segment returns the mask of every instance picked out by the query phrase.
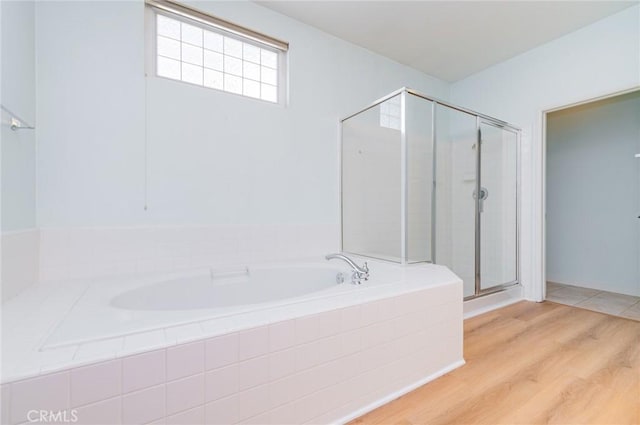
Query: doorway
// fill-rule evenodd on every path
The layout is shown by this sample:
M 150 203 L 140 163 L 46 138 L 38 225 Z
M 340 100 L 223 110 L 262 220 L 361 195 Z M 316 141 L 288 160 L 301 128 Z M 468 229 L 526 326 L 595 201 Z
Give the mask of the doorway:
M 640 90 L 549 112 L 546 115 L 546 236 L 546 299 L 557 302 L 640 320 Z

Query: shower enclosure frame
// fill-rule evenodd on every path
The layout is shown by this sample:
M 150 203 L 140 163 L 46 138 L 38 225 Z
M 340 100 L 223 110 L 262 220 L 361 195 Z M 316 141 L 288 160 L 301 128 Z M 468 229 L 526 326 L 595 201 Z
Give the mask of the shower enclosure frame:
M 475 247 L 474 294 L 463 298 L 466 301 L 479 297 L 503 291 L 520 283 L 520 256 L 521 214 L 520 198 L 521 182 L 520 152 L 521 138 L 521 128 L 499 119 L 439 99 L 422 93 L 410 88 L 403 87 L 385 96 L 380 98 L 358 111 L 340 119 L 339 153 L 340 221 L 340 238 L 341 250 L 346 253 L 379 259 L 379 258 L 359 253 L 346 251 L 344 247 L 343 168 L 343 125 L 345 121 L 371 109 L 399 95 L 400 99 L 400 109 L 401 189 L 401 259 L 400 264 L 405 265 L 417 263 L 408 261 L 408 245 L 409 239 L 408 218 L 408 167 L 406 117 L 406 100 L 408 95 L 412 95 L 432 103 L 431 117 L 432 121 L 431 134 L 432 152 L 432 179 L 433 185 L 431 195 L 431 247 L 430 260 L 419 262 L 437 263 L 436 240 L 436 194 L 437 190 L 436 177 L 437 163 L 436 156 L 437 142 L 436 135 L 437 127 L 436 122 L 437 106 L 439 105 L 474 116 L 476 120 L 476 139 L 479 147 L 481 140 L 481 127 L 483 123 L 514 133 L 516 137 L 516 173 L 515 190 L 516 194 L 515 213 L 516 228 L 515 237 L 515 280 L 483 289 L 481 279 L 481 236 L 482 232 L 480 208 L 480 201 L 477 196 L 474 202 L 475 208 L 475 227 L 474 231 Z M 481 185 L 481 148 L 476 157 L 476 193 L 480 193 Z

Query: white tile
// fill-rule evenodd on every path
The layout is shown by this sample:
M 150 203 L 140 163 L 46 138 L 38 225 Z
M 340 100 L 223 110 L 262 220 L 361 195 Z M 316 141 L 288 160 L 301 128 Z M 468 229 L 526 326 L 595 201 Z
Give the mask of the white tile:
M 566 295 L 587 298 L 597 295 L 603 291 L 595 289 L 580 287 L 569 285 L 558 285 L 556 286 L 552 286 L 548 292 L 553 294 L 558 293 L 558 295 Z
M 361 306 L 361 322 L 363 326 L 369 325 L 378 322 L 389 319 L 391 315 L 389 311 L 392 304 L 391 302 L 387 303 L 384 299 L 366 303 Z
M 148 388 L 144 390 L 128 394 L 122 397 L 122 416 L 124 424 L 144 424 L 156 420 L 165 416 L 166 407 L 165 402 L 165 385 L 159 385 L 159 386 Z
M 269 325 L 269 347 L 271 352 L 285 349 L 291 347 L 296 343 L 295 332 L 295 320 L 287 320 Z
M 205 423 L 205 410 L 204 405 L 196 408 L 192 409 L 167 417 L 165 421 L 166 425 L 197 425 Z
M 124 393 L 135 391 L 163 383 L 166 378 L 166 367 L 165 350 L 158 350 L 147 353 L 122 358 L 123 378 L 122 384 Z
M 639 302 L 635 304 L 623 311 L 620 315 L 624 317 L 636 320 L 640 320 L 640 302 Z
M 40 353 L 40 368 L 41 374 L 48 371 L 59 370 L 62 368 L 70 366 L 73 362 L 74 357 L 78 349 L 77 345 L 70 347 L 65 347 L 54 349 L 49 349 L 45 350 Z
M 270 412 L 268 411 L 253 417 L 245 419 L 238 423 L 238 424 L 245 425 L 272 425 L 271 420 Z
M 170 382 L 166 384 L 166 392 L 167 414 L 173 414 L 188 409 L 204 404 L 204 394 L 205 390 L 204 379 L 204 374 L 201 373 L 190 377 Z
M 238 351 L 239 353 L 238 336 L 237 332 L 232 334 L 216 337 L 206 341 L 206 368 L 207 370 L 221 367 L 238 361 Z
M 68 372 L 63 372 L 11 383 L 11 423 L 20 423 L 28 420 L 27 416 L 28 410 L 63 410 L 69 408 L 70 377 Z
M 222 317 L 218 318 L 199 322 L 199 324 L 205 336 L 215 336 L 227 334 L 234 331 L 237 327 L 234 317 Z
M 311 424 L 334 423 L 340 416 L 335 415 L 330 413 L 345 403 L 345 399 L 343 395 L 331 388 L 327 388 L 314 395 L 312 401 L 313 405 L 311 407 L 315 416 L 307 423 Z
M 296 376 L 298 380 L 296 387 L 298 392 L 298 396 L 309 394 L 335 383 L 342 379 L 346 371 L 346 369 L 340 361 L 333 361 L 335 362 L 326 363 L 316 367 L 300 372 L 292 376 Z
M 333 310 L 318 314 L 318 329 L 319 337 L 321 338 L 337 334 L 342 330 L 341 310 Z
M 66 266 L 57 266 L 42 268 L 40 271 L 40 281 L 43 282 L 61 281 L 69 279 L 69 267 L 65 265 Z
M 106 400 L 77 408 L 76 414 L 79 424 L 88 425 L 116 425 L 121 424 L 121 397 L 116 397 Z
M 80 345 L 80 346 L 74 357 L 74 360 L 82 361 L 105 360 L 113 358 L 121 351 L 123 343 L 123 338 L 114 338 L 110 339 L 85 343 Z
M 271 406 L 279 406 L 290 402 L 300 396 L 298 387 L 300 376 L 298 375 L 289 375 L 289 376 L 269 383 L 269 394 Z
M 206 398 L 207 401 L 211 401 L 228 396 L 237 392 L 238 390 L 238 365 L 236 364 L 212 370 L 205 374 Z
M 243 330 L 248 329 L 268 323 L 271 321 L 271 316 L 268 312 L 260 310 L 253 311 L 249 311 L 239 315 L 235 316 L 234 321 L 235 326 L 233 330 Z M 268 328 L 268 325 L 263 327 Z
M 581 302 L 588 300 L 590 297 L 580 294 L 576 294 L 570 291 L 559 290 L 547 294 L 546 300 L 562 304 L 569 305 L 575 305 Z
M 317 340 L 310 343 L 294 347 L 297 352 L 296 357 L 296 369 L 299 371 L 320 365 L 333 359 L 339 357 L 342 351 L 342 343 L 340 334 L 330 337 Z
M 237 423 L 239 416 L 239 410 L 238 399 L 236 395 L 218 400 L 205 404 L 205 423 L 208 425 L 225 425 Z
M 260 414 L 270 409 L 269 385 L 263 385 L 252 388 L 237 394 L 238 398 L 239 412 L 239 420 L 243 420 Z
M 379 322 L 365 327 L 361 329 L 362 335 L 362 347 L 365 349 L 373 346 L 378 345 L 389 339 L 393 336 L 395 327 L 393 321 L 386 321 L 384 322 Z
M 609 314 L 618 315 L 638 302 L 638 297 L 627 295 L 608 292 L 601 292 L 585 301 L 575 304 L 578 307 L 584 308 Z
M 394 344 L 390 343 L 384 343 L 369 348 L 363 351 L 359 365 L 362 371 L 374 370 L 375 369 L 382 366 L 390 361 L 394 361 L 394 355 L 396 351 Z
M 296 351 L 293 347 L 292 349 L 284 350 L 272 353 L 269 356 L 269 376 L 271 380 L 275 380 L 291 374 L 296 371 Z
M 295 326 L 296 344 L 303 344 L 317 339 L 320 337 L 320 333 L 318 317 L 317 315 L 312 315 L 308 316 L 302 317 L 295 319 Z
M 166 342 L 163 330 L 157 330 L 129 335 L 127 335 L 124 339 L 122 351 L 125 353 L 141 352 L 142 351 L 160 348 L 166 346 Z
M 300 424 L 301 422 L 296 413 L 295 405 L 292 402 L 287 404 L 283 405 L 269 411 L 270 423 L 274 424 L 283 425 L 293 425 Z
M 362 346 L 362 333 L 360 329 L 356 329 L 358 330 L 354 330 L 340 334 L 341 344 L 341 355 L 349 355 L 357 352 L 361 350 Z
M 322 391 L 309 395 L 294 401 L 293 403 L 296 410 L 296 416 L 304 423 L 317 416 L 325 412 L 322 408 L 324 404 L 323 393 Z
M 204 371 L 205 346 L 203 342 L 195 342 L 172 347 L 167 349 L 167 380 L 169 381 L 196 374 Z
M 75 407 L 96 402 L 117 396 L 121 393 L 121 383 L 122 369 L 120 360 L 115 360 L 78 368 L 71 369 L 71 407 Z
M 267 354 L 269 350 L 269 328 L 266 326 L 259 327 L 238 333 L 238 350 L 239 360 L 243 360 Z
M 269 356 L 262 356 L 238 363 L 238 387 L 240 391 L 265 383 L 269 380 Z
M 165 333 L 166 342 L 170 344 L 174 344 L 193 341 L 201 339 L 205 336 L 199 324 L 194 322 L 194 324 L 190 324 L 166 328 Z
M 5 424 L 9 424 L 11 420 L 10 411 L 10 384 L 4 384 L 1 386 L 0 401 L 0 423 Z

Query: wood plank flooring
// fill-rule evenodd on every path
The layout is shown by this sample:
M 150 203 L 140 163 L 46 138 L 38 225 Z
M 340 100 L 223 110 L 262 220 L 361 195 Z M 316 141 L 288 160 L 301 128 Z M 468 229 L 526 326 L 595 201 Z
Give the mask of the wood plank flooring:
M 352 424 L 582 424 L 640 424 L 640 322 L 546 301 L 542 303 L 522 302 L 464 321 L 465 357 L 466 365 L 412 392 L 353 421 Z

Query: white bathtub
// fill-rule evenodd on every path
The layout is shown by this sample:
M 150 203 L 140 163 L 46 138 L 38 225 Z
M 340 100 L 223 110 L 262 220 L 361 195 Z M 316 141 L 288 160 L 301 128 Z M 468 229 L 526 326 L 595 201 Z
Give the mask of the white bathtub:
M 30 409 L 60 410 L 78 416 L 78 424 L 91 423 L 97 417 L 117 423 L 148 423 L 163 420 L 167 423 L 331 423 L 348 421 L 463 364 L 462 353 L 462 281 L 445 267 L 432 265 L 403 266 L 370 260 L 371 279 L 357 286 L 350 283 L 350 270 L 343 262 L 319 260 L 221 269 L 34 286 L 30 290 L 3 305 L 2 393 L 11 401 L 6 422 L 20 425 Z M 345 283 L 336 283 L 337 274 L 345 272 Z M 102 382 L 97 392 L 95 382 Z
M 348 280 L 349 273 L 347 269 L 313 264 L 304 265 L 261 267 L 244 267 L 224 269 L 213 269 L 203 274 L 173 278 L 142 286 L 117 295 L 109 302 L 112 307 L 130 310 L 177 310 L 214 309 L 280 302 L 324 292 L 335 288 L 339 282 Z
M 213 325 L 230 326 L 229 322 L 246 322 L 248 316 L 267 311 L 262 320 L 270 320 L 268 316 L 282 311 L 283 306 L 291 309 L 314 300 L 329 299 L 321 302 L 328 305 L 337 297 L 356 302 L 354 295 L 362 295 L 373 288 L 391 284 L 401 278 L 398 265 L 379 262 L 370 262 L 370 279 L 359 285 L 351 284 L 351 268 L 338 260 L 331 261 L 305 262 L 207 269 L 154 277 L 104 281 L 91 284 L 46 339 L 42 346 L 44 350 L 143 333 L 147 333 L 173 326 L 214 321 Z M 344 283 L 338 283 L 339 276 L 343 279 Z

